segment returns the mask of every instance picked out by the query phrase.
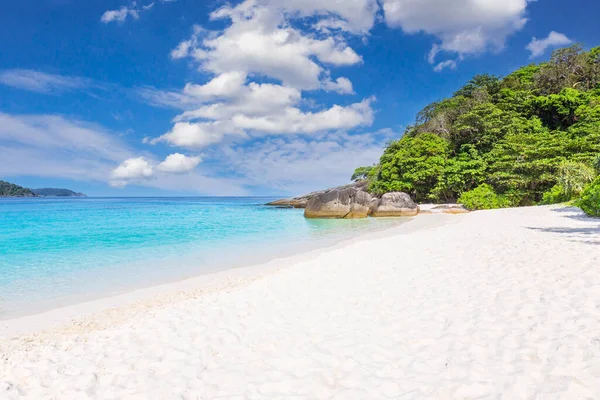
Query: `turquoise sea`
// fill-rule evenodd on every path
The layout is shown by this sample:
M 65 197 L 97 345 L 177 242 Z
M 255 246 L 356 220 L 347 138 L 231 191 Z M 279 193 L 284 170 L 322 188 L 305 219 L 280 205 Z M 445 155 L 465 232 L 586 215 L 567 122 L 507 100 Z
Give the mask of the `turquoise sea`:
M 125 292 L 137 288 L 176 281 L 205 273 L 262 262 L 278 257 L 327 246 L 368 231 L 399 224 L 399 220 L 305 220 L 302 210 L 263 207 L 271 198 L 34 198 L 30 199 L 0 199 L 0 320 L 40 312 L 53 308 Z

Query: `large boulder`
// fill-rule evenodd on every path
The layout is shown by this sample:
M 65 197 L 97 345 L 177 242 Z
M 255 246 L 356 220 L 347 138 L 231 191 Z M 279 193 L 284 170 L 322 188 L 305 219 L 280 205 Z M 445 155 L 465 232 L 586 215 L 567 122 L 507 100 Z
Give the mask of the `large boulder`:
M 416 203 L 412 200 L 408 194 L 401 192 L 391 192 L 385 194 L 379 199 L 374 202 L 372 207 L 371 214 L 374 217 L 401 217 L 414 216 L 418 214 L 419 208 Z
M 363 190 L 366 188 L 366 184 L 360 185 L 355 184 L 327 190 L 312 196 L 307 202 L 304 215 L 307 218 L 332 218 L 345 219 L 366 218 L 369 214 L 372 206 L 373 198 L 370 194 Z
M 357 190 L 366 191 L 368 183 L 364 181 L 360 181 L 350 184 L 334 188 L 312 192 L 301 196 L 290 198 L 277 200 L 264 205 L 271 206 L 279 207 L 298 208 L 306 208 L 308 201 L 314 197 L 318 196 L 330 191 L 335 190 L 341 190 L 349 188 L 356 188 Z

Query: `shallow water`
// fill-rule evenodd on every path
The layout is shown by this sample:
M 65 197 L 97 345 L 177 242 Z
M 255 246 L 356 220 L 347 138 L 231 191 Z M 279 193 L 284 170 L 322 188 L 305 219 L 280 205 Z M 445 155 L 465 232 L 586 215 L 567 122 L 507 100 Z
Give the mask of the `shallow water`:
M 325 246 L 370 230 L 379 229 L 399 224 L 401 220 L 305 220 L 301 210 L 266 207 L 262 205 L 271 198 L 132 198 L 0 199 L 0 319 L 10 318 L 162 283 L 171 282 L 206 273 L 266 261 L 273 258 Z

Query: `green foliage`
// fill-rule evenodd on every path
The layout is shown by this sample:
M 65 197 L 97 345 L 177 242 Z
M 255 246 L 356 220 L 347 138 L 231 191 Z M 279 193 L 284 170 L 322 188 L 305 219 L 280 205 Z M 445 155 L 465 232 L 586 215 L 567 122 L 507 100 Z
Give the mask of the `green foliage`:
M 456 92 L 454 93 L 454 97 L 462 96 L 467 97 L 472 97 L 476 94 L 478 90 L 482 90 L 486 92 L 489 96 L 493 96 L 499 91 L 500 87 L 500 79 L 499 77 L 487 74 L 474 76 L 468 83 Z
M 508 200 L 502 196 L 498 195 L 491 186 L 487 184 L 483 184 L 472 190 L 464 193 L 459 197 L 458 202 L 470 210 L 477 210 L 494 209 L 508 207 L 510 204 Z
M 600 154 L 593 159 L 592 165 L 597 174 L 599 174 L 600 176 Z
M 570 88 L 565 88 L 558 94 L 554 94 L 546 96 L 540 96 L 536 97 L 531 100 L 533 113 L 540 117 L 543 123 L 551 129 L 565 129 L 572 125 L 576 122 L 576 112 L 583 106 L 589 104 L 589 97 L 586 93 Z
M 453 202 L 467 194 L 491 188 L 502 205 L 518 206 L 567 201 L 580 194 L 584 186 L 600 169 L 600 46 L 585 53 L 579 44 L 553 52 L 552 59 L 545 63 L 523 67 L 501 79 L 490 75 L 477 75 L 451 97 L 428 105 L 417 116 L 416 123 L 408 128 L 402 138 L 391 143 L 385 150 L 378 165 L 369 171 L 369 190 L 378 194 L 390 191 L 405 191 L 417 201 Z
M 548 191 L 543 194 L 542 204 L 554 204 L 566 202 L 572 199 L 570 196 L 566 195 L 565 189 L 561 184 L 557 184 Z
M 580 162 L 566 161 L 561 164 L 558 169 L 558 184 L 564 189 L 564 193 L 567 197 L 572 198 L 580 195 L 588 184 L 593 181 L 595 175 L 595 171 L 587 165 Z
M 600 63 L 597 62 L 597 57 L 592 54 L 583 52 L 580 43 L 566 48 L 555 50 L 552 55 L 550 62 L 542 65 L 539 72 L 535 76 L 535 85 L 542 95 L 554 94 L 558 93 L 565 88 L 573 88 L 579 90 L 585 91 L 593 89 L 600 83 Z
M 587 186 L 577 204 L 586 214 L 596 217 L 600 217 L 600 178 L 597 178 L 593 183 Z
M 30 190 L 14 184 L 0 180 L 0 197 L 35 197 L 35 194 Z
M 352 181 L 368 180 L 369 178 L 373 176 L 376 171 L 376 167 L 372 166 L 368 166 L 366 167 L 360 167 L 355 170 L 351 178 Z
M 443 171 L 450 153 L 450 143 L 445 139 L 431 133 L 423 133 L 413 137 L 407 136 L 390 144 L 381 158 L 378 179 L 370 185 L 370 190 L 375 193 L 382 193 L 394 191 L 400 191 L 408 193 L 418 201 L 428 200 L 430 189 L 436 186 Z

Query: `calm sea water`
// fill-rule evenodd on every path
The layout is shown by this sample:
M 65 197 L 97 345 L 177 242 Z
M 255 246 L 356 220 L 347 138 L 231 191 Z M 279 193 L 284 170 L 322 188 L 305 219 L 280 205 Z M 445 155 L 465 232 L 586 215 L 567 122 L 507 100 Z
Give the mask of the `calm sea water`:
M 398 220 L 305 220 L 301 210 L 273 208 L 261 205 L 272 199 L 262 198 L 83 198 L 61 199 L 0 199 L 0 319 L 10 318 L 157 284 L 175 281 L 213 271 L 263 262 L 276 257 L 329 245 L 364 232 L 399 224 Z

